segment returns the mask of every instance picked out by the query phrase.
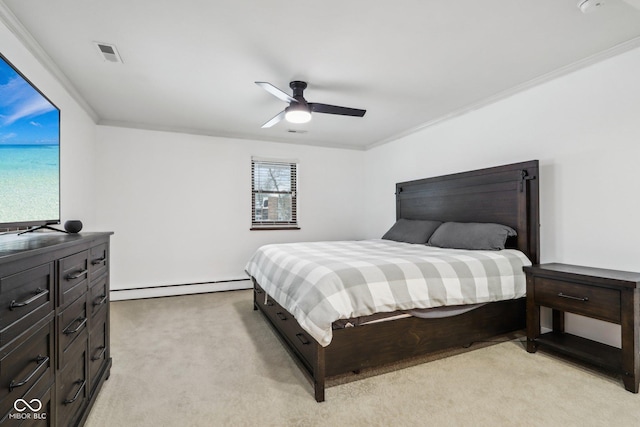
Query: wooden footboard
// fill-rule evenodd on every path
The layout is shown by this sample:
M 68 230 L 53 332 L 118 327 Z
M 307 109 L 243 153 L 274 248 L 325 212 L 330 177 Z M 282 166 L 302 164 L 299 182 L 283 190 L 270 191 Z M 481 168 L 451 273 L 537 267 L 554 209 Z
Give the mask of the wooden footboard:
M 254 288 L 254 308 L 260 310 L 270 322 L 283 342 L 295 357 L 314 385 L 314 393 L 316 401 L 320 402 L 324 401 L 325 382 L 327 378 L 355 371 L 388 365 L 404 360 L 452 348 L 469 345 L 474 342 L 486 340 L 492 337 L 525 328 L 525 298 L 487 304 L 479 308 L 463 314 L 447 318 L 427 319 L 412 317 L 349 328 L 334 330 L 331 345 L 323 347 L 303 330 L 290 313 L 269 297 L 265 298 L 265 292 L 253 278 Z

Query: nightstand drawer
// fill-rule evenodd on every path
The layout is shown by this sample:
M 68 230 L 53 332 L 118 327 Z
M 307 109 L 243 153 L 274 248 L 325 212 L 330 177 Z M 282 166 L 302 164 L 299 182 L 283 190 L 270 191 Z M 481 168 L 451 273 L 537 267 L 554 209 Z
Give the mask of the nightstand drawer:
M 569 312 L 619 324 L 621 320 L 621 314 L 620 291 L 612 289 L 594 286 L 586 286 L 560 280 L 555 280 L 535 277 L 535 298 L 536 304 L 567 312 Z

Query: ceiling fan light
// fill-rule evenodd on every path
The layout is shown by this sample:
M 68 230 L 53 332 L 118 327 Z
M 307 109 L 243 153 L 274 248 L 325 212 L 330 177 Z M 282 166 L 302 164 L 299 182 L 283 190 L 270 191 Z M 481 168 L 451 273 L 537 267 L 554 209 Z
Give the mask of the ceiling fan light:
M 300 124 L 301 123 L 308 123 L 311 119 L 311 113 L 308 111 L 300 109 L 289 109 L 285 114 L 285 118 L 288 122 Z

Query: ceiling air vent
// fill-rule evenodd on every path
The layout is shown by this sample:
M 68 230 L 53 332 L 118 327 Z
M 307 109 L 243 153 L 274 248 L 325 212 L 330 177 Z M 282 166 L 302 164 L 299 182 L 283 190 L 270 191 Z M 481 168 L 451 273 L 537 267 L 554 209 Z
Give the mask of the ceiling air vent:
M 119 63 L 123 62 L 115 46 L 110 44 L 98 42 L 94 42 L 98 50 L 101 55 L 106 61 Z

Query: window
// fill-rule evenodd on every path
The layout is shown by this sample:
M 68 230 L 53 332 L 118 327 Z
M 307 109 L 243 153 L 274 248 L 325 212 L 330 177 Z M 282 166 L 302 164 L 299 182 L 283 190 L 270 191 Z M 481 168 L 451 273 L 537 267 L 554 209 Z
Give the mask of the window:
M 252 159 L 252 229 L 297 229 L 297 163 L 293 161 L 285 161 Z

